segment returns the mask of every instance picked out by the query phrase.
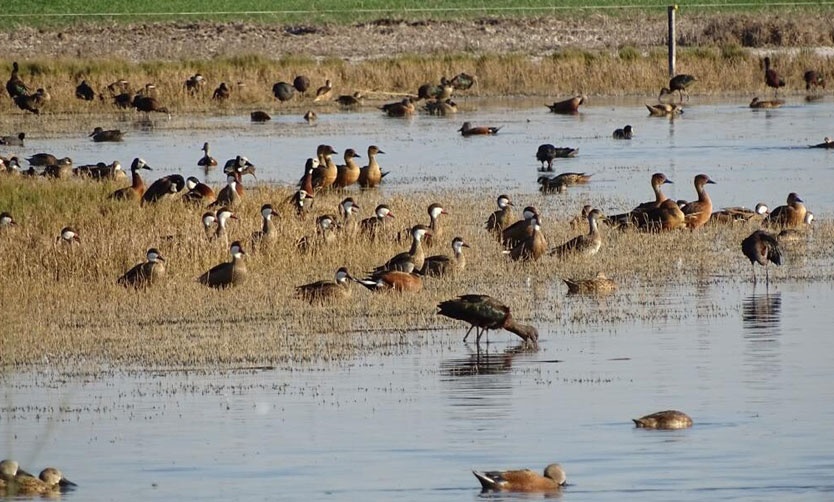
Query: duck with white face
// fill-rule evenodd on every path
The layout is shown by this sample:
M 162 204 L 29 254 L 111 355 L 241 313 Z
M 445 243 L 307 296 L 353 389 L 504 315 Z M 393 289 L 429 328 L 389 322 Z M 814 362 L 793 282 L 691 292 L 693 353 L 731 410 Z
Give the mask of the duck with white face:
M 198 278 L 200 283 L 213 288 L 225 288 L 239 285 L 245 282 L 248 272 L 244 261 L 245 251 L 239 241 L 234 241 L 230 247 L 231 261 L 222 263 L 215 266 Z

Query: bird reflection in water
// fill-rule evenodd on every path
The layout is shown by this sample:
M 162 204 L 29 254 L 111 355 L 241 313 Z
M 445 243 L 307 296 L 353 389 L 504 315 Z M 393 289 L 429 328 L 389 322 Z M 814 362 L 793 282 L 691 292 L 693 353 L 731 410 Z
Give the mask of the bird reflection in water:
M 782 310 L 781 299 L 781 293 L 769 294 L 770 293 L 760 294 L 755 293 L 743 299 L 742 306 L 742 316 L 743 328 L 746 338 L 770 338 L 779 336 Z
M 450 359 L 441 361 L 440 367 L 442 374 L 455 377 L 479 375 L 487 375 L 508 373 L 512 368 L 512 363 L 515 356 L 521 353 L 533 353 L 528 344 L 521 343 L 507 348 L 502 352 L 491 353 L 478 347 L 476 351 L 470 353 L 467 357 Z

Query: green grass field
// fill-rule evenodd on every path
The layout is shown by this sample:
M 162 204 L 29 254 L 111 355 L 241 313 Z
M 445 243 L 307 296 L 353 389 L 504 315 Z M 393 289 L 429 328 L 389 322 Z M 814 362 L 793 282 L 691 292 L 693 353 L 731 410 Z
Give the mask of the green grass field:
M 580 0 L 516 0 L 509 2 L 491 2 L 483 0 L 425 0 L 420 3 L 403 0 L 286 0 L 279 2 L 268 0 L 242 0 L 235 2 L 215 0 L 173 0 L 161 2 L 136 2 L 121 0 L 71 0 L 49 1 L 40 0 L 31 2 L 7 2 L 0 16 L 5 25 L 58 25 L 84 21 L 121 22 L 187 20 L 210 20 L 219 21 L 242 20 L 270 22 L 316 24 L 324 22 L 349 23 L 388 18 L 413 20 L 497 16 L 506 17 L 554 14 L 567 11 L 599 11 L 609 13 L 664 10 L 668 4 L 654 0 L 595 0 L 591 2 Z M 682 11 L 714 12 L 732 10 L 749 11 L 773 9 L 787 10 L 794 9 L 830 9 L 834 2 L 822 1 L 813 2 L 801 1 L 791 4 L 769 2 L 761 0 L 700 0 L 695 6 L 680 5 Z

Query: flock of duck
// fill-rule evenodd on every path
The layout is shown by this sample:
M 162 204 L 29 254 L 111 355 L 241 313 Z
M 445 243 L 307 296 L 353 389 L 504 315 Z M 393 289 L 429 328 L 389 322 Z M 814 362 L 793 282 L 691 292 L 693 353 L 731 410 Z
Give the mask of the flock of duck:
M 706 173 L 694 177 L 695 201 L 674 201 L 663 195 L 662 186 L 673 182 L 662 173 L 654 173 L 649 181 L 655 197 L 623 213 L 605 216 L 601 209 L 585 206 L 574 223 L 587 226 L 587 232 L 551 246 L 541 230 L 541 213 L 533 206 L 524 207 L 521 219 L 514 218 L 512 199 L 503 193 L 496 198 L 497 209 L 486 217 L 484 227 L 494 238 L 503 254 L 513 261 L 533 261 L 548 256 L 561 260 L 597 254 L 604 244 L 600 225 L 651 232 L 697 229 L 707 224 L 759 220 L 763 227 L 781 231 L 756 230 L 741 242 L 741 251 L 750 261 L 756 281 L 755 266 L 782 263 L 781 241 L 793 238 L 814 219 L 797 193 L 790 193 L 785 204 L 771 211 L 762 202 L 754 209 L 735 207 L 714 211 L 706 186 L 715 183 Z M 246 247 L 267 245 L 280 237 L 272 219 L 279 213 L 271 203 L 261 205 L 262 228 L 247 239 L 228 241 L 228 222 L 239 218 L 235 211 L 246 196 L 243 175 L 255 176 L 256 167 L 241 154 L 222 165 L 227 184 L 217 191 L 198 179 L 175 174 L 161 177 L 147 187 L 140 172 L 153 169 L 139 156 L 131 162 L 129 177 L 119 162 L 73 167 L 72 160 L 41 153 L 28 158 L 29 171 L 22 171 L 17 158 L 0 158 L 3 172 L 63 178 L 77 176 L 131 182 L 108 195 L 112 200 L 145 206 L 175 197 L 204 211 L 200 220 L 207 239 L 228 243 L 231 259 L 209 269 L 195 280 L 211 288 L 235 287 L 247 280 Z M 410 248 L 383 261 L 363 278 L 353 276 L 346 267 L 339 267 L 332 278 L 296 286 L 297 298 L 319 305 L 351 296 L 351 282 L 375 291 L 415 292 L 423 289 L 425 279 L 460 273 L 467 267 L 463 249 L 470 247 L 460 235 L 451 238 L 451 254 L 426 255 L 425 249 L 442 239 L 440 217 L 448 212 L 439 203 L 428 206 L 429 224 L 414 224 L 397 238 L 410 240 Z M 307 161 L 295 192 L 282 203 L 303 221 L 323 194 L 343 194 L 354 185 L 366 189 L 378 188 L 386 175 L 376 157 L 384 152 L 374 144 L 367 148 L 367 165 L 360 166 L 356 149 L 343 150 L 344 164 L 337 165 L 332 156 L 339 154 L 331 145 L 322 144 Z M 518 336 L 531 347 L 537 347 L 538 329 L 515 321 L 507 304 L 486 294 L 467 294 L 438 303 L 437 314 L 469 324 L 464 341 L 474 329 L 476 347 L 489 330 L 505 329 Z M 315 217 L 315 234 L 297 240 L 300 253 L 322 245 L 337 245 L 342 235 L 373 241 L 382 238 L 396 214 L 387 204 L 378 204 L 369 218 L 358 219 L 359 206 L 350 195 L 339 202 L 338 215 L 327 213 Z M 541 475 L 530 470 L 473 472 L 485 490 L 556 491 L 566 484 L 566 475 L 559 464 L 550 464 Z M 47 468 L 37 478 L 20 469 L 14 460 L 0 462 L 0 494 L 40 494 L 76 486 L 55 469 Z M 128 288 L 149 288 L 166 276 L 166 261 L 158 247 L 147 249 L 144 261 L 124 272 L 115 281 Z M 452 90 L 469 88 L 475 79 L 462 73 L 451 80 L 442 79 L 440 85 L 428 84 L 418 89 L 418 99 L 427 99 L 426 112 L 442 114 L 454 113 L 457 107 L 451 100 Z M 134 95 L 122 79 L 106 87 L 115 104 L 145 111 L 169 112 L 158 101 L 150 84 Z M 19 108 L 38 114 L 49 94 L 41 89 L 33 92 L 22 82 L 16 62 L 6 89 Z M 668 410 L 633 420 L 638 428 L 676 429 L 690 427 L 693 421 L 683 412 Z M 616 290 L 616 284 L 600 272 L 595 277 L 564 280 L 571 293 L 603 294 Z M 591 176 L 581 172 L 539 177 L 542 193 L 561 192 L 571 185 L 589 183 Z M 554 159 L 576 156 L 579 149 L 541 144 L 536 154 L 543 171 L 553 172 Z M 278 82 L 272 92 L 280 101 L 290 100 L 295 92 L 306 93 L 310 80 L 300 76 L 291 83 Z M 333 97 L 331 80 L 316 91 L 315 101 L 335 99 L 344 108 L 362 103 L 361 93 Z M 682 103 L 696 77 L 678 74 L 661 91 L 659 98 L 677 92 Z M 382 106 L 381 110 L 390 116 L 405 116 L 415 112 L 413 97 Z M 575 113 L 586 98 L 576 96 L 547 106 L 555 113 Z M 81 245 L 81 233 L 69 225 L 61 230 L 56 240 L 59 245 Z M 465 124 L 458 130 L 463 136 L 497 134 L 500 127 Z M 96 128 L 89 136 L 95 142 L 123 140 L 121 131 Z M 765 83 L 777 91 L 784 83 L 765 57 Z M 679 105 L 662 102 L 648 106 L 650 113 L 668 115 L 682 112 Z M 207 170 L 219 166 L 206 141 L 197 164 Z M 97 93 L 84 80 L 75 91 L 79 99 L 95 100 Z M 825 86 L 823 75 L 810 71 L 805 74 L 807 89 Z M 198 92 L 206 81 L 199 73 L 185 81 L 188 92 Z M 26 134 L 0 138 L 0 144 L 22 147 Z M 634 129 L 628 125 L 613 132 L 613 139 L 630 140 Z M 9 212 L 0 213 L 0 229 L 18 225 Z M 227 99 L 231 89 L 224 82 L 213 92 L 213 99 Z M 266 112 L 253 112 L 252 120 L 270 120 Z M 834 144 L 829 138 L 814 147 L 831 148 Z

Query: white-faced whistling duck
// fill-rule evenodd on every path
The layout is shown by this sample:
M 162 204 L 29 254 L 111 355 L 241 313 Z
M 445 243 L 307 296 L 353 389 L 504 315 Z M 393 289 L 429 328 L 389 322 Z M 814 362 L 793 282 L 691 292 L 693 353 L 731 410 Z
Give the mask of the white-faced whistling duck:
M 13 62 L 12 70 L 9 79 L 6 84 L 6 88 L 10 98 L 14 100 L 17 96 L 25 96 L 30 94 L 30 90 L 20 77 L 19 74 L 19 67 L 17 62 Z
M 344 266 L 336 271 L 334 280 L 323 280 L 295 287 L 296 296 L 305 300 L 312 304 L 323 304 L 330 300 L 347 298 L 351 296 L 350 282 L 355 280 Z
M 532 229 L 532 233 L 517 243 L 512 249 L 507 252 L 512 259 L 518 261 L 524 261 L 537 260 L 546 252 L 548 245 L 538 221 L 538 216 L 534 216 L 530 221 L 530 225 Z
M 295 93 L 295 88 L 290 84 L 286 82 L 281 81 L 274 84 L 272 88 L 272 92 L 275 98 L 281 102 L 285 102 L 293 98 Z
M 360 230 L 361 234 L 367 236 L 370 240 L 375 240 L 381 230 L 387 221 L 386 218 L 394 219 L 395 215 L 388 206 L 384 204 L 380 204 L 375 209 L 373 217 L 367 218 L 360 221 Z
M 82 80 L 82 82 L 76 87 L 75 91 L 75 95 L 77 99 L 88 101 L 92 101 L 96 98 L 96 93 L 86 80 Z
M 35 93 L 26 95 L 19 95 L 14 97 L 14 102 L 21 110 L 28 111 L 39 116 L 41 110 L 51 98 L 50 94 L 43 88 L 39 88 Z
M 429 227 L 428 226 L 429 232 L 425 237 L 424 244 L 428 247 L 432 247 L 435 241 L 441 237 L 442 237 L 443 231 L 440 225 L 439 220 L 440 216 L 449 214 L 439 203 L 434 203 L 427 207 L 427 212 L 430 218 Z
M 187 191 L 181 199 L 186 202 L 201 206 L 209 204 L 216 200 L 216 195 L 213 189 L 205 183 L 200 182 L 197 178 L 192 176 L 186 179 L 185 184 Z
M 579 148 L 563 147 L 556 147 L 551 144 L 542 144 L 537 148 L 536 158 L 542 164 L 539 170 L 549 172 L 553 171 L 552 165 L 555 158 L 572 158 L 579 154 Z M 545 162 L 547 165 L 545 168 Z
M 797 228 L 803 225 L 807 210 L 802 199 L 797 194 L 792 192 L 788 196 L 786 205 L 776 207 L 763 222 L 766 226 L 790 228 Z
M 692 419 L 686 414 L 680 411 L 674 410 L 666 410 L 641 417 L 633 420 L 637 428 L 658 429 L 684 429 L 692 426 Z
M 599 271 L 594 278 L 586 279 L 581 279 L 573 278 L 563 279 L 563 282 L 567 285 L 569 294 L 577 294 L 604 295 L 609 294 L 615 291 L 617 287 L 616 283 L 611 279 L 607 278 L 604 273 Z
M 734 207 L 722 208 L 721 210 L 713 212 L 710 219 L 710 223 L 721 223 L 746 222 L 756 218 L 764 218 L 769 212 L 769 208 L 764 203 L 758 202 L 753 210 L 745 207 Z
M 354 236 L 358 231 L 359 223 L 353 214 L 362 208 L 354 201 L 353 197 L 347 197 L 340 202 L 339 207 L 339 212 L 342 217 L 342 223 L 343 231 L 350 236 Z
M 377 154 L 386 154 L 375 145 L 370 145 L 368 148 L 368 165 L 361 168 L 358 182 L 362 188 L 374 188 L 379 186 L 383 177 L 389 173 L 387 172 L 382 172 L 376 158 Z
M 317 154 L 319 162 L 319 167 L 313 171 L 313 175 L 312 182 L 314 190 L 327 189 L 332 186 L 336 179 L 338 174 L 338 169 L 335 163 L 332 159 L 332 155 L 337 153 L 332 146 L 322 144 L 317 147 Z
M 809 70 L 804 73 L 804 80 L 806 84 L 806 91 L 810 91 L 813 87 L 815 90 L 820 87 L 825 90 L 825 80 L 824 76 L 820 73 L 814 70 Z
M 123 137 L 123 132 L 117 129 L 111 130 L 105 130 L 100 127 L 95 127 L 93 131 L 89 136 L 93 139 L 94 142 L 117 142 L 122 141 Z
M 631 125 L 627 125 L 622 128 L 615 129 L 613 133 L 613 139 L 630 140 L 633 138 L 633 129 Z
M 310 87 L 311 83 L 309 77 L 303 75 L 299 75 L 294 78 L 293 82 L 293 86 L 300 94 L 304 95 Z
M 217 167 L 218 163 L 216 159 L 210 155 L 209 150 L 209 143 L 204 141 L 204 146 L 200 149 L 205 153 L 197 162 L 198 166 L 206 168 Z
M 271 116 L 266 112 L 261 110 L 257 110 L 250 113 L 250 121 L 259 123 L 266 122 L 271 120 Z
M 587 219 L 589 226 L 589 230 L 588 234 L 580 235 L 551 250 L 549 254 L 563 258 L 576 255 L 583 256 L 591 256 L 597 253 L 601 247 L 602 243 L 602 237 L 598 227 L 597 221 L 605 217 L 600 209 L 593 209 L 588 214 Z
M 298 184 L 298 187 L 311 197 L 314 192 L 313 179 L 313 174 L 320 164 L 319 160 L 316 158 L 308 158 L 305 164 L 304 174 Z
M 227 175 L 227 184 L 218 192 L 216 200 L 207 207 L 216 207 L 223 206 L 236 207 L 240 202 L 242 198 L 237 187 L 240 183 L 240 174 L 236 172 Z
M 712 214 L 712 203 L 710 198 L 705 189 L 705 184 L 716 184 L 707 175 L 703 174 L 695 175 L 694 183 L 698 199 L 695 201 L 689 202 L 682 206 L 681 209 L 685 216 L 687 227 L 693 229 L 703 226 L 710 218 Z
M 24 142 L 26 135 L 23 131 L 15 135 L 4 136 L 0 137 L 0 145 L 11 146 L 24 146 Z
M 272 218 L 276 213 L 271 204 L 265 204 L 261 207 L 262 225 L 262 229 L 253 233 L 252 236 L 252 241 L 253 245 L 268 242 L 275 242 L 277 239 L 277 233 Z
M 153 204 L 158 202 L 165 198 L 182 191 L 186 184 L 185 180 L 182 175 L 177 174 L 173 174 L 155 180 L 146 190 L 142 197 L 142 205 L 147 204 Z
M 344 157 L 345 165 L 341 165 L 337 166 L 337 176 L 333 183 L 333 187 L 339 189 L 347 188 L 357 182 L 360 174 L 360 166 L 356 163 L 355 158 L 360 158 L 361 156 L 356 153 L 354 149 L 349 148 L 344 151 Z
M 749 107 L 755 109 L 767 109 L 778 108 L 782 106 L 785 102 L 782 100 L 777 99 L 769 100 L 762 100 L 755 96 L 750 102 Z
M 437 314 L 453 319 L 464 321 L 470 324 L 463 341 L 465 342 L 473 328 L 476 330 L 476 345 L 479 345 L 481 336 L 489 330 L 505 329 L 519 336 L 528 344 L 535 347 L 538 339 L 538 330 L 534 327 L 516 322 L 512 316 L 509 307 L 496 299 L 487 295 L 473 294 L 467 294 L 451 300 L 447 300 L 438 304 L 439 310 Z
M 415 111 L 415 107 L 412 101 L 412 99 L 407 97 L 402 99 L 401 101 L 385 104 L 379 108 L 390 117 L 407 117 L 413 115 Z
M 225 239 L 226 235 L 228 220 L 232 219 L 239 220 L 238 216 L 230 209 L 226 207 L 222 207 L 215 213 L 215 221 L 217 225 L 214 233 L 212 239 Z M 203 217 L 203 223 L 205 227 L 207 222 L 205 214 Z
M 224 174 L 231 174 L 236 173 L 241 177 L 247 173 L 257 180 L 256 171 L 256 166 L 248 160 L 246 156 L 237 155 L 234 159 L 230 159 L 225 162 L 223 170 Z M 241 184 L 238 188 L 238 192 L 243 196 L 243 189 Z
M 543 493 L 558 492 L 566 483 L 566 475 L 559 464 L 551 464 L 545 467 L 543 476 L 529 469 L 481 472 L 473 470 L 472 472 L 479 481 L 484 492 L 493 491 L 501 491 L 535 493 Z
M 573 114 L 578 113 L 579 107 L 585 102 L 586 96 L 578 95 L 571 98 L 556 102 L 550 105 L 546 105 L 552 113 L 563 114 Z
M 326 79 L 324 86 L 320 87 L 316 90 L 316 95 L 313 102 L 325 101 L 329 99 L 332 93 L 332 83 L 330 79 Z
M 62 228 L 55 242 L 70 245 L 76 242 L 80 244 L 81 240 L 77 231 L 72 227 L 69 226 Z
M 536 208 L 532 206 L 524 207 L 522 219 L 515 222 L 502 230 L 501 235 L 501 240 L 503 245 L 508 248 L 513 248 L 522 240 L 533 234 L 533 224 L 532 220 L 535 218 L 536 222 L 540 222 L 540 217 Z
M 412 243 L 409 251 L 403 252 L 396 255 L 389 260 L 383 265 L 375 269 L 375 273 L 394 270 L 407 272 L 418 271 L 422 269 L 425 261 L 425 255 L 422 243 L 425 236 L 431 234 L 431 230 L 423 224 L 417 224 L 411 230 Z
M 209 240 L 213 239 L 215 235 L 215 231 L 212 227 L 217 221 L 215 213 L 211 211 L 204 213 L 201 218 L 201 222 L 206 236 Z
M 316 252 L 324 246 L 331 244 L 337 240 L 336 231 L 339 225 L 335 216 L 327 214 L 316 217 L 316 233 L 314 237 L 307 236 L 303 236 L 296 241 L 296 248 L 302 253 Z
M 146 257 L 147 261 L 136 265 L 130 269 L 118 279 L 117 283 L 126 287 L 142 288 L 161 281 L 164 278 L 165 272 L 164 258 L 156 248 L 151 248 L 147 250 Z
M 688 100 L 689 97 L 687 92 L 689 87 L 698 80 L 695 76 L 687 74 L 678 74 L 671 78 L 669 82 L 669 86 L 661 89 L 658 99 L 660 101 L 663 96 L 677 92 L 679 93 L 680 102 L 683 102 L 685 95 Z
M 782 252 L 778 240 L 774 235 L 762 230 L 756 230 L 741 242 L 741 249 L 743 253 L 751 262 L 751 269 L 753 273 L 753 282 L 756 283 L 755 264 L 757 263 L 765 267 L 766 273 L 766 282 L 769 283 L 768 266 L 768 262 L 772 262 L 777 265 L 781 265 L 782 261 Z
M 817 148 L 830 149 L 834 148 L 834 140 L 828 137 L 825 137 L 822 143 L 821 143 L 809 146 L 812 148 Z
M 773 88 L 775 92 L 774 96 L 778 95 L 778 89 L 785 86 L 785 81 L 781 78 L 776 70 L 771 67 L 771 61 L 769 57 L 765 57 L 764 62 L 765 70 L 764 79 L 767 86 Z
M 350 95 L 341 95 L 334 99 L 338 104 L 344 108 L 348 109 L 352 109 L 357 107 L 362 104 L 363 98 L 361 92 L 357 91 Z
M 17 223 L 9 212 L 2 212 L 0 215 L 0 228 L 4 228 L 12 226 L 17 226 Z
M 503 229 L 510 225 L 512 220 L 512 212 L 513 204 L 508 195 L 502 194 L 498 196 L 497 201 L 496 200 L 499 209 L 490 214 L 485 226 L 488 231 L 494 234 L 500 239 L 501 233 Z
M 206 82 L 204 77 L 199 73 L 197 73 L 192 76 L 186 79 L 184 86 L 187 92 L 192 96 L 196 94 L 201 91 L 204 87 Z
M 131 168 L 132 182 L 130 186 L 117 190 L 110 195 L 110 199 L 121 200 L 141 200 L 145 192 L 145 185 L 139 173 L 140 169 L 152 170 L 143 159 L 137 157 L 132 161 Z
M 421 270 L 421 275 L 433 277 L 439 277 L 456 273 L 465 269 L 466 261 L 463 251 L 464 247 L 471 247 L 460 237 L 455 237 L 452 241 L 453 256 L 445 255 L 434 255 L 425 258 L 424 264 Z
M 444 116 L 455 114 L 458 110 L 457 104 L 449 98 L 445 100 L 431 100 L 426 102 L 424 106 L 424 110 L 431 115 Z
M 317 120 L 317 114 L 313 110 L 309 110 L 304 113 L 303 117 L 305 121 L 311 124 Z
M 289 199 L 289 201 L 295 210 L 297 216 L 304 219 L 311 208 L 314 196 L 303 189 L 298 189 Z
M 247 269 L 244 260 L 245 251 L 239 241 L 234 241 L 230 247 L 230 252 L 232 256 L 232 261 L 222 263 L 215 266 L 198 278 L 200 283 L 213 288 L 223 288 L 239 285 L 245 281 L 247 274 Z
M 485 126 L 477 126 L 473 127 L 471 122 L 467 121 L 462 124 L 461 128 L 457 130 L 465 137 L 476 135 L 493 135 L 497 134 L 501 127 Z
M 660 103 L 652 105 L 645 104 L 649 112 L 650 116 L 667 117 L 673 117 L 683 113 L 683 108 L 677 104 L 671 103 Z

